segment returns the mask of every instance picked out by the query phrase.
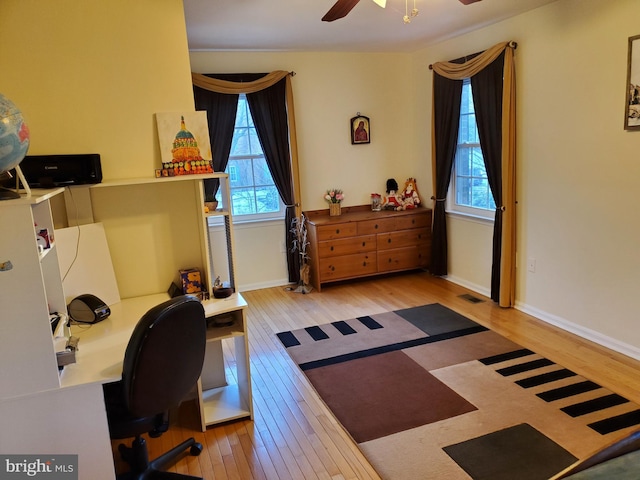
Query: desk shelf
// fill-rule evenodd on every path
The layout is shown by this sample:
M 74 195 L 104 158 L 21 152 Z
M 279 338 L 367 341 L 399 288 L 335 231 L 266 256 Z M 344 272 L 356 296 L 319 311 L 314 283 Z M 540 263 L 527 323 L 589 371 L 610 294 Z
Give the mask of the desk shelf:
M 247 305 L 241 294 L 236 293 L 226 299 L 216 299 L 203 302 L 209 325 L 218 317 L 233 317 L 233 325 L 219 327 L 209 326 L 207 332 L 207 346 L 202 374 L 198 384 L 198 392 L 202 431 L 205 431 L 208 426 L 227 421 L 253 416 L 250 381 L 246 313 Z M 229 346 L 229 342 L 233 342 L 234 359 L 225 363 L 224 349 Z

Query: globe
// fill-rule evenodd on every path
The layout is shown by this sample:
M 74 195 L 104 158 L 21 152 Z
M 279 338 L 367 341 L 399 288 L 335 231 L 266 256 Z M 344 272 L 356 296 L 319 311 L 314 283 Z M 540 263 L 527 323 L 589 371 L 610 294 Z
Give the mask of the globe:
M 10 170 L 18 166 L 20 162 L 24 159 L 28 150 L 30 142 L 30 137 L 29 130 L 24 120 L 21 112 L 14 103 L 0 93 L 0 177 Z M 0 191 L 0 199 L 17 198 L 18 194 L 9 190 L 4 189 Z

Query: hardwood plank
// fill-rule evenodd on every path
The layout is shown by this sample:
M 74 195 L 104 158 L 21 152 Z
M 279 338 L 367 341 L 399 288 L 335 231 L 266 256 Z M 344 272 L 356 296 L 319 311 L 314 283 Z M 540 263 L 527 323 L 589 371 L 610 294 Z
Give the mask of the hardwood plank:
M 289 480 L 312 479 L 376 480 L 380 478 L 348 435 L 336 421 L 274 335 L 278 332 L 431 303 L 440 303 L 551 359 L 636 402 L 640 402 L 640 362 L 579 338 L 517 310 L 500 308 L 490 300 L 443 279 L 432 277 L 425 271 L 329 285 L 320 293 L 300 294 L 278 287 L 242 293 L 249 305 L 247 313 L 254 402 L 254 419 L 209 427 L 205 433 L 200 432 L 195 401 L 185 402 L 172 418 L 172 430 L 159 438 L 148 440 L 152 458 L 189 436 L 193 436 L 204 445 L 204 452 L 196 458 L 185 456 L 172 470 L 202 474 L 205 479 L 260 479 Z M 233 341 L 225 341 L 225 361 L 228 365 L 236 361 Z M 459 297 L 468 293 L 482 299 L 482 303 L 472 303 Z M 120 472 L 123 468 L 122 461 L 115 459 Z

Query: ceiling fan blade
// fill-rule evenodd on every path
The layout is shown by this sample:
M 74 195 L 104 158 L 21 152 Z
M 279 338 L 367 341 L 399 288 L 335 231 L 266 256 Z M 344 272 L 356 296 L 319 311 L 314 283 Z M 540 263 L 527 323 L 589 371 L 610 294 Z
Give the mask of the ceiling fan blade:
M 459 0 L 462 4 L 467 5 L 481 1 L 482 0 Z
M 383 8 L 387 7 L 386 6 L 386 0 L 373 0 L 376 4 Z
M 322 17 L 322 21 L 331 22 L 344 17 L 358 4 L 359 0 L 338 0 L 328 12 Z

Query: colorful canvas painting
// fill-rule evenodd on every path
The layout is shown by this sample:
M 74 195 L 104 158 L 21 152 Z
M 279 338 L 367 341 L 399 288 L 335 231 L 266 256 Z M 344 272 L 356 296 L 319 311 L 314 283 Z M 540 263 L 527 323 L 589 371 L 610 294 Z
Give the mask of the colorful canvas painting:
M 160 147 L 161 152 L 162 168 L 157 172 L 157 176 L 169 176 L 213 173 L 211 147 L 206 112 L 202 111 L 195 112 L 173 113 L 156 113 L 156 117 Z

